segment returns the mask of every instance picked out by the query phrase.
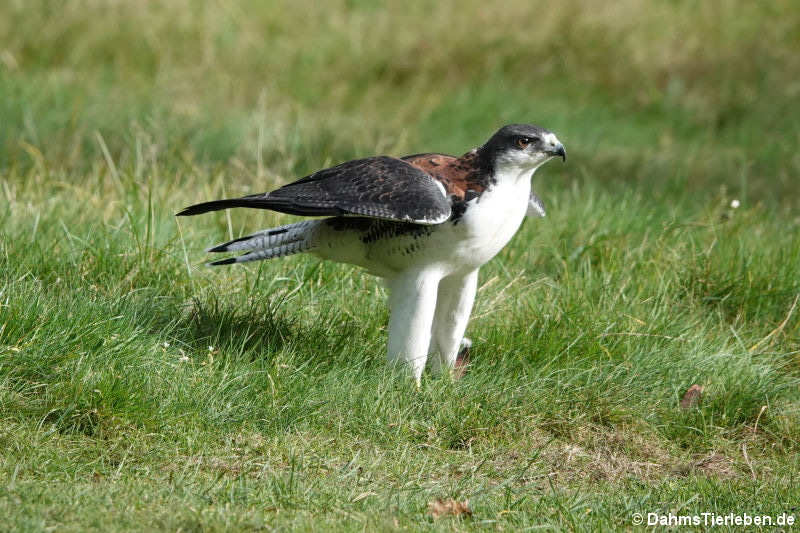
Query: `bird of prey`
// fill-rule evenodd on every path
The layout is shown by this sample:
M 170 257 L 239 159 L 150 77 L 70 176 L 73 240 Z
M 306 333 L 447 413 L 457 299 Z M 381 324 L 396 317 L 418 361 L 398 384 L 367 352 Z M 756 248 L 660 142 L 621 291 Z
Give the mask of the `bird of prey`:
M 476 293 L 479 268 L 491 259 L 509 242 L 526 216 L 544 216 L 544 206 L 531 189 L 531 177 L 538 167 L 556 156 L 566 160 L 565 148 L 552 132 L 533 125 L 513 124 L 500 128 L 485 144 L 458 157 L 437 153 L 424 153 L 400 157 L 378 156 L 350 161 L 314 173 L 270 192 L 202 203 L 185 208 L 178 216 L 194 215 L 234 207 L 266 209 L 297 215 L 323 217 L 272 228 L 210 248 L 209 252 L 247 252 L 238 256 L 215 261 L 211 265 L 232 264 L 309 252 L 323 259 L 353 264 L 385 279 L 390 292 L 389 305 L 388 360 L 406 363 L 418 385 L 429 355 L 433 371 L 444 372 L 454 368 L 462 342 Z

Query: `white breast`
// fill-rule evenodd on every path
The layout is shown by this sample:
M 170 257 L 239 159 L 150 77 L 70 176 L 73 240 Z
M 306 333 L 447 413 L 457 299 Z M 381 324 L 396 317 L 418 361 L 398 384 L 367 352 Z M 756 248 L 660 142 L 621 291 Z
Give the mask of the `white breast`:
M 467 209 L 459 223 L 453 226 L 454 236 L 460 243 L 456 250 L 459 260 L 476 268 L 487 262 L 499 252 L 512 238 L 520 226 L 526 214 L 531 185 L 529 179 L 511 180 L 499 176 L 496 184 L 487 190 L 479 197 L 469 202 Z

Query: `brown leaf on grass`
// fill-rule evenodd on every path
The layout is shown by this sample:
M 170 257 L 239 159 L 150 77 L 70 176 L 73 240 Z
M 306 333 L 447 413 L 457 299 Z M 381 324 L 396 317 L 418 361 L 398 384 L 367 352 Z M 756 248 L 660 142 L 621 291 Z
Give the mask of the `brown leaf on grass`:
M 454 379 L 457 380 L 461 379 L 466 373 L 469 365 L 470 359 L 470 344 L 462 348 L 457 355 L 456 361 L 453 370 L 452 374 Z
M 680 402 L 680 407 L 684 409 L 688 409 L 696 406 L 699 402 L 701 398 L 704 388 L 700 385 L 694 384 L 688 388 Z
M 468 500 L 461 502 L 450 498 L 448 499 L 437 499 L 430 502 L 428 506 L 429 513 L 436 519 L 445 515 L 462 516 L 471 516 L 472 512 L 468 505 Z

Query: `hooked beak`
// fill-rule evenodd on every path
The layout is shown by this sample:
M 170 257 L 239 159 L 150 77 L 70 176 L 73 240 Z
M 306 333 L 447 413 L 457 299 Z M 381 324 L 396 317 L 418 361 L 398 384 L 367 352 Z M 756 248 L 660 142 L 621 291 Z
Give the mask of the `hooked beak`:
M 567 161 L 566 160 L 566 152 L 564 147 L 562 143 L 557 143 L 548 153 L 553 156 L 561 157 L 563 162 Z

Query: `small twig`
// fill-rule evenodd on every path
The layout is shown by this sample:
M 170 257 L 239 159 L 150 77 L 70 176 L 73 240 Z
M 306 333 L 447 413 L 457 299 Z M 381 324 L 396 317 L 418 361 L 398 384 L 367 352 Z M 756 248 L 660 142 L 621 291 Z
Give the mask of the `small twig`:
M 755 436 L 758 426 L 759 421 L 763 413 L 767 410 L 768 406 L 764 404 L 761 408 L 756 420 L 753 428 L 752 433 Z
M 631 315 L 626 313 L 623 313 L 623 315 L 633 320 L 639 324 L 642 325 L 647 325 L 647 323 L 646 322 Z
M 800 294 L 796 295 L 796 296 L 792 305 L 784 320 L 780 323 L 778 327 L 776 328 L 761 340 L 751 347 L 749 351 L 752 353 L 762 344 L 771 338 L 775 335 L 781 332 L 787 324 L 791 317 L 795 309 L 800 298 Z
M 746 448 L 746 443 L 742 443 L 742 448 L 743 456 L 750 470 L 753 480 L 757 480 L 757 477 L 751 461 L 748 456 Z

